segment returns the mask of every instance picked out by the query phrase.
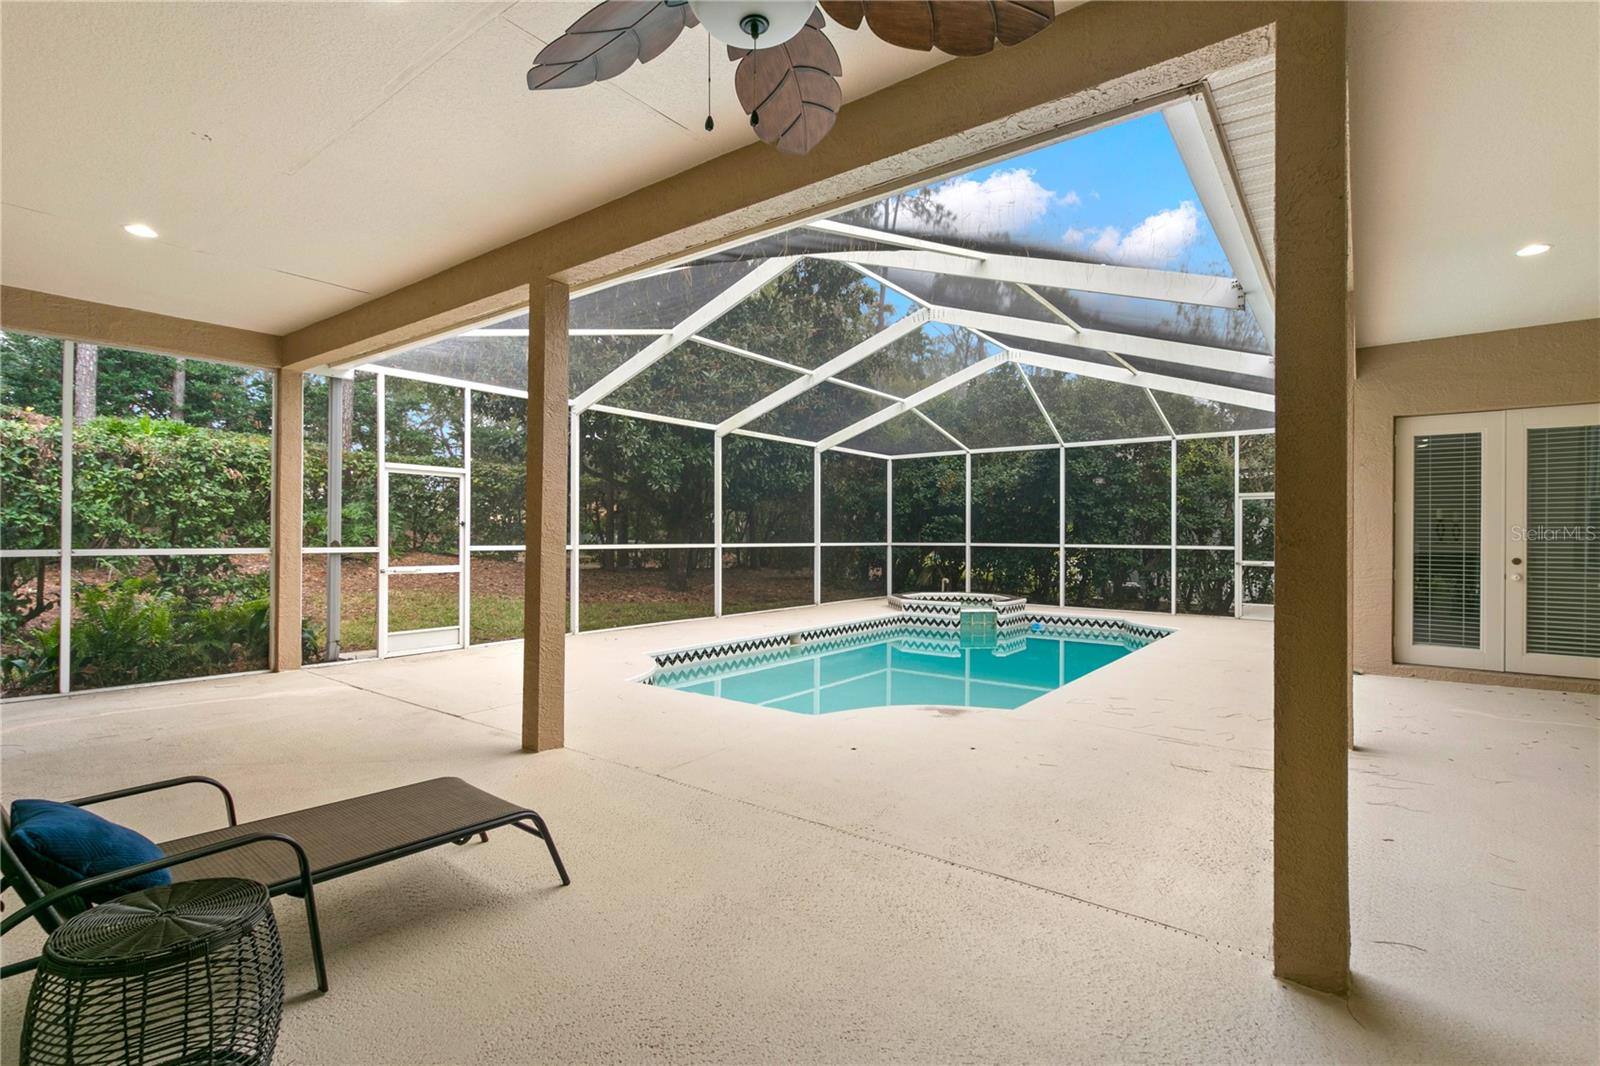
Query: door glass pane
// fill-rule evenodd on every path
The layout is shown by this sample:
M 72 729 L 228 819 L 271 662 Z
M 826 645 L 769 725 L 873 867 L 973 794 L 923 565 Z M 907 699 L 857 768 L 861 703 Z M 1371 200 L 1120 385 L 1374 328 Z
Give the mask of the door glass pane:
M 1241 573 L 1242 587 L 1240 591 L 1241 602 L 1247 605 L 1272 605 L 1274 601 L 1274 584 L 1275 570 L 1271 568 L 1245 566 Z
M 464 462 L 464 441 L 465 391 L 459 387 L 390 376 L 385 381 L 385 424 L 386 458 L 388 462 L 438 466 L 461 467 Z
M 390 566 L 453 565 L 459 563 L 460 479 L 452 476 L 392 474 L 389 479 L 388 522 Z
M 1527 591 L 1526 652 L 1589 657 L 1600 656 L 1600 517 L 1600 426 L 1593 425 L 1528 429 L 1527 528 L 1516 532 L 1525 540 Z
M 1482 437 L 1479 433 L 1418 435 L 1413 441 L 1413 508 L 1414 538 L 1412 560 L 1412 640 L 1414 644 L 1469 648 L 1479 648 L 1481 607 Z
M 1272 561 L 1275 557 L 1275 499 L 1246 499 L 1241 502 L 1242 517 L 1240 554 L 1242 559 L 1257 562 Z
M 388 574 L 388 630 L 391 635 L 422 630 L 438 630 L 431 639 L 424 641 L 391 642 L 390 652 L 414 650 L 420 647 L 449 646 L 459 644 L 459 573 L 425 573 L 421 574 Z

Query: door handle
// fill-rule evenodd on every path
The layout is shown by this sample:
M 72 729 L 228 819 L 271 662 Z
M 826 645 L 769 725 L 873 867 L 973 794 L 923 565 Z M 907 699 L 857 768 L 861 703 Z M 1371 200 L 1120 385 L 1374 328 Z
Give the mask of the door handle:
M 1523 575 L 1519 573 L 1514 573 L 1510 575 L 1512 581 L 1521 582 L 1523 579 Z

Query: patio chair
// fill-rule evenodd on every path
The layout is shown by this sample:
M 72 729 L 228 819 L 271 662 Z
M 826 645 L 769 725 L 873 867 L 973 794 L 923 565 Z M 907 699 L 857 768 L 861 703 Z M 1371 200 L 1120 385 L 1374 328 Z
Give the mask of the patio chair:
M 32 917 L 49 933 L 64 921 L 60 905 L 106 885 L 159 869 L 170 869 L 174 882 L 219 877 L 244 878 L 264 883 L 272 895 L 287 894 L 303 899 L 319 992 L 328 988 L 312 885 L 447 844 L 465 844 L 475 835 L 487 842 L 487 830 L 511 825 L 543 840 L 564 886 L 571 881 L 541 815 L 476 788 L 458 778 L 438 778 L 241 824 L 237 820 L 232 795 L 221 783 L 206 776 L 186 776 L 67 801 L 81 807 L 189 784 L 205 784 L 222 792 L 228 823 L 226 827 L 157 844 L 165 857 L 46 890 L 12 847 L 10 821 L 0 809 L 0 866 L 4 866 L 0 887 L 14 887 L 25 906 L 0 922 L 0 936 Z M 35 969 L 39 960 L 34 957 L 0 966 L 0 978 Z

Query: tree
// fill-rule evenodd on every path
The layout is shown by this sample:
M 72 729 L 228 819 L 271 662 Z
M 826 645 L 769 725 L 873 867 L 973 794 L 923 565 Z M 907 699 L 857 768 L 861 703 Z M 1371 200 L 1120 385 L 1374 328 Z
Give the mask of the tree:
M 49 416 L 59 416 L 62 378 L 62 342 L 56 339 L 11 332 L 0 332 L 0 406 L 36 411 Z
M 91 420 L 97 412 L 98 362 L 98 346 L 86 343 L 77 343 L 74 349 L 73 397 L 74 421 L 82 423 Z

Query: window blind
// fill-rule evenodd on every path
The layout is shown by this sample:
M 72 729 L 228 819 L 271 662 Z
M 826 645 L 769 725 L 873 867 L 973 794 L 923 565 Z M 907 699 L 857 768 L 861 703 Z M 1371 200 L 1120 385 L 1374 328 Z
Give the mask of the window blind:
M 1527 445 L 1527 525 L 1525 532 L 1527 596 L 1526 652 L 1574 656 L 1600 656 L 1600 425 L 1529 429 Z
M 1482 494 L 1482 434 L 1472 432 L 1416 436 L 1413 443 L 1413 474 L 1412 639 L 1414 644 L 1466 648 L 1479 648 L 1481 637 Z

